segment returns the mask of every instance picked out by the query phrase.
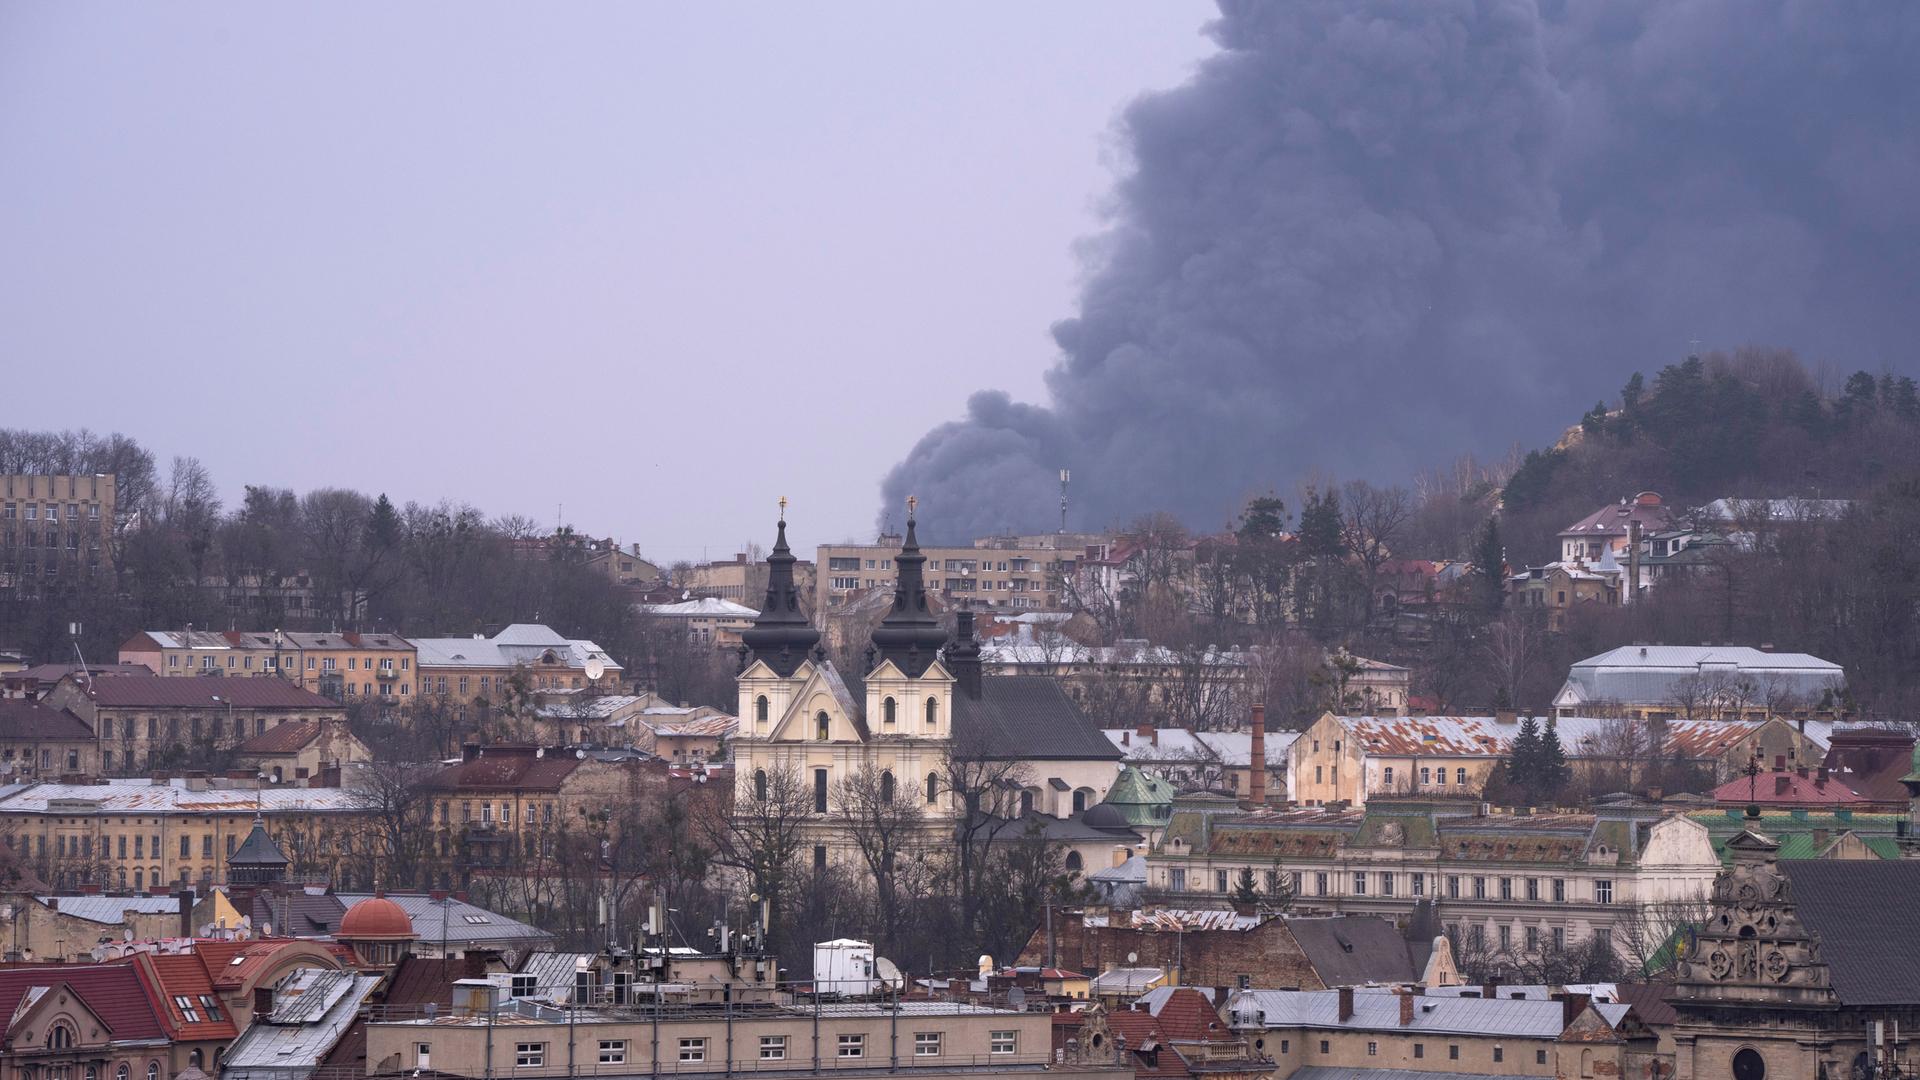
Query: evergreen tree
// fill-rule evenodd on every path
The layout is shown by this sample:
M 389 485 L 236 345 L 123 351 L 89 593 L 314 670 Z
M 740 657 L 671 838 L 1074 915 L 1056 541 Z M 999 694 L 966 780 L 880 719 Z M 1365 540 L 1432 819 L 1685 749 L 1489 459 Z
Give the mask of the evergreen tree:
M 1526 793 L 1529 804 L 1537 802 L 1541 784 L 1542 744 L 1539 726 L 1531 716 L 1521 718 L 1519 729 L 1512 743 L 1506 765 L 1508 777 L 1514 785 Z
M 1231 902 L 1237 905 L 1253 906 L 1260 902 L 1260 895 L 1257 889 L 1253 869 L 1243 866 L 1236 879 L 1235 886 L 1230 895 Z
M 1504 603 L 1506 578 L 1505 555 L 1497 517 L 1488 517 L 1475 540 L 1471 563 L 1474 587 L 1487 614 L 1497 614 Z
M 1316 559 L 1331 559 L 1339 557 L 1345 553 L 1339 495 L 1331 489 L 1322 495 L 1309 487 L 1300 516 L 1299 536 L 1306 556 Z
M 1537 750 L 1537 768 L 1541 786 L 1536 794 L 1536 801 L 1543 801 L 1562 791 L 1570 779 L 1570 769 L 1553 720 L 1549 718 L 1546 727 L 1540 735 Z
M 1287 523 L 1287 515 L 1283 500 L 1271 495 L 1250 498 L 1240 516 L 1240 524 L 1236 532 L 1240 539 L 1246 541 L 1271 541 L 1284 531 Z

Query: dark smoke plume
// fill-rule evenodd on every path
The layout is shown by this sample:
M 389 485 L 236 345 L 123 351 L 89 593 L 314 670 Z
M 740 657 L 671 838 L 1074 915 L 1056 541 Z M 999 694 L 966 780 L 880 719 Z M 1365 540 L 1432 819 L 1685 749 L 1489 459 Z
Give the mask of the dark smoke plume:
M 1047 376 L 1052 408 L 1016 404 L 999 391 L 974 394 L 965 419 L 929 432 L 884 481 L 887 507 L 917 493 L 924 526 L 944 539 L 1057 525 L 1057 469 L 1074 469 L 1074 528 L 1098 528 L 1158 507 L 1206 529 L 1225 523 L 1246 495 L 1318 472 L 1400 481 L 1421 465 L 1551 436 L 1634 371 L 1679 360 L 1691 346 L 1781 345 L 1847 369 L 1904 368 L 1920 329 L 1920 4 L 1771 0 L 1277 2 L 1225 0 L 1210 32 L 1220 47 L 1184 86 L 1137 99 L 1120 118 L 1130 157 L 1077 314 L 1052 328 L 1062 355 Z

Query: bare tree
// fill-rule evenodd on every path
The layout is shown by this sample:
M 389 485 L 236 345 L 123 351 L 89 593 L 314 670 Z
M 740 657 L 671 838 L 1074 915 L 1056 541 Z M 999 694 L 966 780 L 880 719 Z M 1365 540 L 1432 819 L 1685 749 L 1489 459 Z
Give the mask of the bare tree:
M 899 880 L 907 854 L 919 847 L 925 825 L 922 812 L 925 801 L 911 786 L 912 777 L 905 784 L 891 772 L 868 765 L 840 780 L 835 787 L 836 816 L 845 834 L 852 839 L 873 880 L 882 949 L 893 949 L 900 939 L 902 904 Z
M 1405 489 L 1398 487 L 1376 488 L 1364 481 L 1354 480 L 1343 485 L 1341 496 L 1341 533 L 1345 546 L 1360 562 L 1364 571 L 1367 609 L 1371 613 L 1374 593 L 1382 565 L 1393 557 L 1393 551 L 1412 513 L 1412 502 Z
M 711 816 L 705 823 L 716 863 L 741 871 L 767 914 L 766 934 L 770 943 L 779 944 L 785 906 L 800 870 L 800 856 L 809 822 L 814 819 L 813 794 L 797 767 L 784 766 L 743 778 L 736 792 L 731 814 Z
M 377 885 L 395 888 L 420 888 L 428 885 L 433 801 L 432 790 L 422 783 L 432 768 L 389 761 L 380 761 L 352 767 L 347 788 L 358 798 L 372 825 L 367 835 L 372 858 L 371 875 Z
M 960 892 L 961 926 L 968 935 L 979 929 L 986 874 L 990 871 L 989 845 L 1014 820 L 1017 795 L 1026 785 L 1028 772 L 1024 763 L 998 756 L 983 736 L 957 733 L 949 741 L 944 760 L 942 794 L 950 801 L 954 814 L 955 870 Z
M 1541 704 L 1530 699 L 1540 675 L 1549 659 L 1549 643 L 1543 621 L 1537 613 L 1514 607 L 1487 626 L 1484 649 L 1497 693 L 1509 706 L 1531 712 Z

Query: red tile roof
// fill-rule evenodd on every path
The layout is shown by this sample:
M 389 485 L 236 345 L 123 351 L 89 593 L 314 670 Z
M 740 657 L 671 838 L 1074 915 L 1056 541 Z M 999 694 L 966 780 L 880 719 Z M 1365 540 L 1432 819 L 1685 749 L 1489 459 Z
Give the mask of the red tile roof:
M 250 754 L 277 754 L 298 752 L 319 737 L 324 728 L 318 719 L 303 719 L 278 724 L 244 741 L 235 748 L 237 753 Z
M 177 954 L 152 954 L 145 957 L 156 983 L 157 996 L 171 1038 L 176 1041 L 219 1040 L 232 1041 L 239 1033 L 227 1008 L 220 1000 L 202 952 Z M 194 1019 L 190 1020 L 175 998 L 186 997 L 194 1007 Z
M 1859 806 L 1869 802 L 1838 779 L 1806 775 L 1790 770 L 1770 770 L 1751 777 L 1741 776 L 1714 789 L 1709 795 L 1716 803 L 1731 805 L 1754 803 L 1761 805 L 1816 806 Z
M 447 768 L 424 781 L 430 789 L 495 790 L 534 790 L 557 791 L 581 762 L 572 756 L 543 756 L 530 747 L 485 747 L 478 757 Z
M 109 964 L 63 965 L 0 969 L 0 1015 L 12 1016 L 27 992 L 34 987 L 68 986 L 108 1027 L 114 1040 L 164 1040 L 169 1037 L 154 1006 L 149 988 L 144 985 L 132 963 L 123 961 Z
M 90 693 L 97 706 L 116 708 L 158 708 L 170 707 L 220 709 L 230 703 L 236 708 L 277 708 L 339 711 L 340 705 L 279 678 L 240 678 L 174 677 L 130 675 L 93 681 Z

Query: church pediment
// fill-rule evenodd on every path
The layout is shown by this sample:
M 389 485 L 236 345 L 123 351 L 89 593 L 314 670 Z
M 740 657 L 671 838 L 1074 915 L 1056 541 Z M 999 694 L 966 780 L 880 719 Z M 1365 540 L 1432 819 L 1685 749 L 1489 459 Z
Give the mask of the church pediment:
M 786 709 L 773 728 L 769 741 L 779 743 L 804 743 L 865 742 L 867 733 L 856 706 L 843 682 L 830 664 L 811 666 L 799 688 L 790 698 Z M 823 719 L 826 738 L 821 738 Z

